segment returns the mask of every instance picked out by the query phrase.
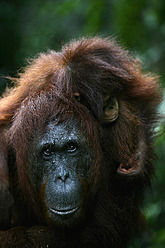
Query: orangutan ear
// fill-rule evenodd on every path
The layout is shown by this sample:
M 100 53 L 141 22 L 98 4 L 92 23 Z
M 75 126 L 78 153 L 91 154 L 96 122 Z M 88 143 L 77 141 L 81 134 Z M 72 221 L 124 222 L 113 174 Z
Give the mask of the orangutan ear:
M 124 175 L 128 176 L 126 175 L 131 176 L 137 175 L 139 174 L 141 170 L 140 166 L 139 166 L 135 164 L 130 165 L 129 163 L 129 165 L 125 165 L 121 163 L 117 170 L 117 174 L 125 176 Z
M 104 99 L 103 112 L 103 123 L 110 123 L 116 120 L 117 119 L 119 110 L 118 103 L 117 99 L 114 97 L 109 97 L 109 96 Z

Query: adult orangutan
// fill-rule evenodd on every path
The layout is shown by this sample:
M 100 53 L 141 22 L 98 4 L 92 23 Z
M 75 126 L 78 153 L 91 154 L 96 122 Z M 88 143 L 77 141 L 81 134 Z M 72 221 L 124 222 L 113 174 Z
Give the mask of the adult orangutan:
M 97 248 L 125 248 L 133 234 L 138 232 L 144 223 L 140 208 L 145 190 L 151 186 L 151 180 L 154 174 L 154 167 L 152 161 L 154 157 L 153 146 L 155 129 L 157 118 L 157 106 L 160 101 L 160 93 L 156 77 L 142 73 L 139 61 L 130 57 L 127 52 L 118 46 L 114 40 L 95 37 L 90 39 L 81 39 L 70 43 L 62 48 L 61 52 L 49 51 L 45 54 L 41 54 L 29 64 L 17 78 L 13 79 L 14 87 L 6 92 L 0 102 L 0 225 L 1 229 L 0 236 L 1 247 L 14 247 L 19 248 L 26 247 Z

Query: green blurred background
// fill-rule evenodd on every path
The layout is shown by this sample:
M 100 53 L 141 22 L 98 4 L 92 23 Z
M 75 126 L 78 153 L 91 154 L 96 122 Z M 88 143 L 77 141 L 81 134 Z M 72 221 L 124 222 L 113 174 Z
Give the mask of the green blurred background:
M 151 71 L 160 75 L 160 82 L 163 88 L 165 88 L 165 0 L 0 0 L 0 53 L 1 57 L 0 64 L 0 76 L 14 76 L 21 67 L 27 64 L 26 59 L 34 57 L 37 53 L 47 51 L 47 49 L 60 49 L 61 45 L 73 38 L 77 38 L 86 35 L 90 36 L 97 35 L 117 37 L 118 42 L 143 60 L 144 71 Z M 153 192 L 149 199 L 149 204 L 145 207 L 144 212 L 149 224 L 151 238 L 146 234 L 135 242 L 135 247 L 140 248 L 165 248 L 165 152 L 165 131 L 164 119 L 159 129 L 164 134 L 156 141 L 155 148 L 159 157 L 155 163 L 157 168 L 156 173 L 156 179 L 154 182 Z M 0 81 L 0 94 L 4 89 L 5 85 L 10 83 L 2 77 Z M 161 113 L 165 112 L 165 101 L 160 107 Z

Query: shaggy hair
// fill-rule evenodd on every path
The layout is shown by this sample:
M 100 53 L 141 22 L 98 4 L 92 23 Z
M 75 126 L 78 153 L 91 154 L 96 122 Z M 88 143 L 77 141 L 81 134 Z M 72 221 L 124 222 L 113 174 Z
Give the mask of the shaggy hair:
M 86 239 L 90 240 L 94 232 L 103 237 L 102 244 L 106 245 L 110 244 L 113 248 L 124 247 L 128 240 L 133 229 L 136 229 L 141 219 L 139 207 L 143 198 L 144 189 L 151 186 L 151 180 L 154 174 L 153 160 L 154 156 L 153 145 L 157 120 L 157 107 L 161 100 L 160 90 L 157 82 L 158 78 L 150 74 L 146 74 L 142 72 L 140 60 L 133 58 L 113 40 L 96 37 L 89 39 L 83 38 L 77 41 L 73 41 L 63 47 L 60 52 L 50 51 L 39 54 L 37 58 L 30 61 L 28 65 L 16 78 L 12 79 L 14 86 L 4 94 L 0 101 L 0 134 L 2 138 L 0 142 L 0 150 L 2 157 L 0 164 L 0 184 L 5 184 L 8 188 L 9 182 L 8 170 L 13 176 L 14 172 L 12 161 L 8 169 L 7 157 L 9 146 L 15 156 L 18 175 L 18 185 L 22 188 L 25 199 L 28 203 L 28 209 L 34 207 L 37 214 L 39 208 L 25 159 L 28 155 L 32 143 L 34 144 L 36 137 L 41 136 L 44 132 L 49 122 L 55 120 L 56 124 L 63 121 L 74 119 L 78 120 L 85 134 L 93 144 L 95 155 L 95 165 L 91 175 L 90 187 L 91 195 L 96 196 L 91 204 L 92 225 L 88 223 L 87 230 L 89 234 L 85 233 L 81 234 L 77 234 L 83 245 Z M 105 124 L 103 120 L 104 98 L 108 96 L 116 97 L 119 105 L 119 114 L 116 122 Z M 116 172 L 121 163 L 126 169 L 134 165 L 138 170 L 137 174 L 120 175 Z M 97 242 L 93 241 L 96 246 L 97 247 Z

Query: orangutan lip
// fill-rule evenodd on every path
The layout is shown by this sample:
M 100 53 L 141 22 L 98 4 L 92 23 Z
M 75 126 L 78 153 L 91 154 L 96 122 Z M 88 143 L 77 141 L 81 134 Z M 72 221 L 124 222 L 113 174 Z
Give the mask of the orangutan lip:
M 57 210 L 53 208 L 49 208 L 51 212 L 57 215 L 62 215 L 60 216 L 65 215 L 72 214 L 78 210 L 79 208 L 79 206 L 76 206 L 76 207 L 69 209 L 67 209 Z

